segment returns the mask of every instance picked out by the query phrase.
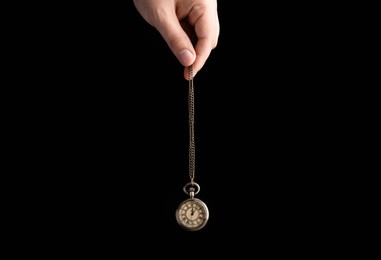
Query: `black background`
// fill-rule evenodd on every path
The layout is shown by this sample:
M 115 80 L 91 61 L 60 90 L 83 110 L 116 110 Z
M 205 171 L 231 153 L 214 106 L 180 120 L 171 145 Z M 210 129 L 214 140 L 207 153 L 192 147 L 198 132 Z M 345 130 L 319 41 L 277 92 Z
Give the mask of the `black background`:
M 333 245 L 342 224 L 333 212 L 340 206 L 338 198 L 332 199 L 332 189 L 337 181 L 331 174 L 340 159 L 336 152 L 342 143 L 341 134 L 334 126 L 339 119 L 339 110 L 330 111 L 336 93 L 327 88 L 327 79 L 333 72 L 335 58 L 326 63 L 327 39 L 318 36 L 324 19 L 316 20 L 315 7 L 305 6 L 302 13 L 289 5 L 255 5 L 249 8 L 226 1 L 218 1 L 221 27 L 219 42 L 204 67 L 194 79 L 196 104 L 196 181 L 201 187 L 198 197 L 208 205 L 210 213 L 208 224 L 198 232 L 185 231 L 176 223 L 175 211 L 179 203 L 188 197 L 182 190 L 188 180 L 188 123 L 187 99 L 188 83 L 183 77 L 183 69 L 157 31 L 143 20 L 130 1 L 126 4 L 56 5 L 30 13 L 27 5 L 21 9 L 29 17 L 18 24 L 15 58 L 13 62 L 23 71 L 13 79 L 17 96 L 13 111 L 19 113 L 11 132 L 16 135 L 10 154 L 17 154 L 23 161 L 14 164 L 14 171 L 31 173 L 17 179 L 17 189 L 28 190 L 27 196 L 20 196 L 21 213 L 17 214 L 23 242 L 34 244 L 27 250 L 56 255 L 120 255 L 123 259 L 133 254 L 140 256 L 171 256 L 196 257 L 230 254 L 234 256 L 277 255 L 299 256 L 324 254 Z

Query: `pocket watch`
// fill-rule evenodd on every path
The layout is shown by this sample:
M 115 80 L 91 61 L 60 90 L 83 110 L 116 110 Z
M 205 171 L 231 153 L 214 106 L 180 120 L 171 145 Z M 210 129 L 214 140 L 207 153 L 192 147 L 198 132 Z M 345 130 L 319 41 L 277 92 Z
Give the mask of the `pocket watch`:
M 208 221 L 209 217 L 209 212 L 208 208 L 205 203 L 201 200 L 194 197 L 200 190 L 200 186 L 194 181 L 195 175 L 195 144 L 194 123 L 195 119 L 194 106 L 194 96 L 193 73 L 193 65 L 188 67 L 189 71 L 188 105 L 189 117 L 189 172 L 190 182 L 184 185 L 183 189 L 185 193 L 191 197 L 181 202 L 176 211 L 176 219 L 179 225 L 183 228 L 190 231 L 194 231 L 202 229 Z
M 209 218 L 209 211 L 207 205 L 201 200 L 197 198 L 194 198 L 194 195 L 198 193 L 199 189 L 199 185 L 196 183 L 189 183 L 184 186 L 184 191 L 190 195 L 190 197 L 182 202 L 178 207 L 176 211 L 176 219 L 179 225 L 183 228 L 190 231 L 195 231 L 199 230 L 205 226 Z M 197 192 L 194 187 L 190 187 L 188 192 L 186 188 L 190 185 L 197 186 Z

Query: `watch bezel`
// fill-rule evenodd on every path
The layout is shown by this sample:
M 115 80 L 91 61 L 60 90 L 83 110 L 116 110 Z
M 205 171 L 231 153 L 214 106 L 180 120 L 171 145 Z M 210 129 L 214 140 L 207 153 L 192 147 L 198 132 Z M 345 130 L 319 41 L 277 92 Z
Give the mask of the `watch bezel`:
M 187 230 L 194 231 L 202 229 L 205 226 L 209 219 L 209 211 L 207 205 L 201 200 L 197 198 L 190 198 L 183 201 L 183 202 L 179 204 L 178 208 L 176 210 L 176 219 L 179 225 L 183 228 Z M 191 201 L 195 202 L 201 205 L 204 210 L 204 216 L 203 218 L 204 220 L 199 226 L 193 227 L 185 225 L 183 221 L 181 220 L 180 215 L 180 211 L 183 205 Z

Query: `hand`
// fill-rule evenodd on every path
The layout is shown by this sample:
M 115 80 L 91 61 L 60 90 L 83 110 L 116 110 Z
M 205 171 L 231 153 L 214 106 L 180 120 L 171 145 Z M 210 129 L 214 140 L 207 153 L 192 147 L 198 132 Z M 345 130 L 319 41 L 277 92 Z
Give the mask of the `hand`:
M 217 46 L 220 29 L 219 20 L 217 10 L 217 0 L 133 0 L 138 11 L 147 22 L 157 29 L 181 64 L 185 66 L 184 71 L 184 77 L 188 80 L 188 72 L 187 67 L 193 64 L 193 77 L 197 72 L 201 70 L 210 55 L 211 51 Z

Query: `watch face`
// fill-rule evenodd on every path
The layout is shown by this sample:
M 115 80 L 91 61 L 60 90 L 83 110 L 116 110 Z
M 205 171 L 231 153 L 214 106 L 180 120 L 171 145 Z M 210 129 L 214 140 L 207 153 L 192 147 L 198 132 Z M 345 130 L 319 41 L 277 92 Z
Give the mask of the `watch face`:
M 190 198 L 182 202 L 179 206 L 176 211 L 176 218 L 178 223 L 184 228 L 188 230 L 198 230 L 205 226 L 208 220 L 209 216 L 209 212 L 207 207 L 205 203 L 198 199 L 194 198 Z

